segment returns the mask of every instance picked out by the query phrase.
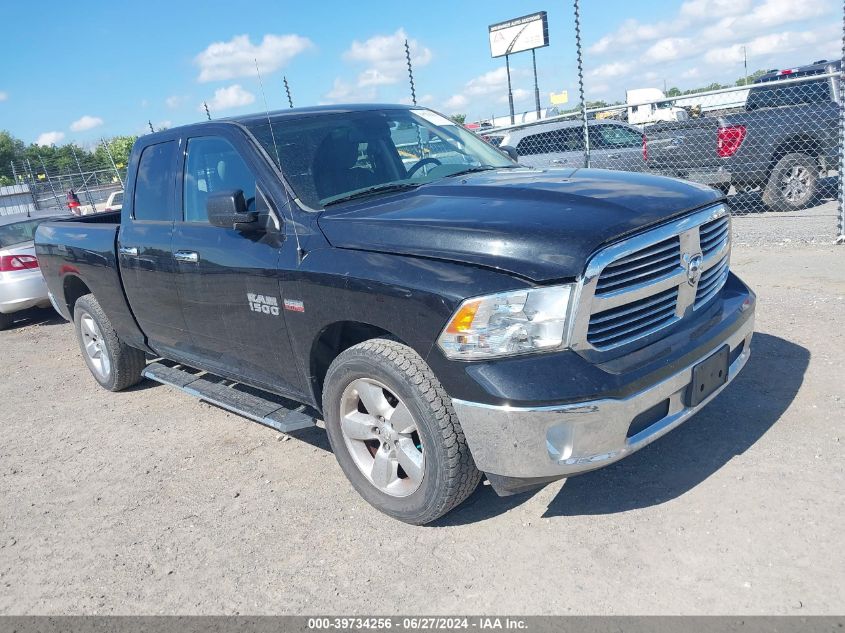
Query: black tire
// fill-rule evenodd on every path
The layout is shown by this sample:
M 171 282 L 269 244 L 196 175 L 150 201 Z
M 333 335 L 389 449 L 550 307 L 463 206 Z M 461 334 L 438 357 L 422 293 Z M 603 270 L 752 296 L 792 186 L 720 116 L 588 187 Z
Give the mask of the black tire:
M 412 349 L 398 342 L 386 339 L 372 339 L 352 347 L 340 354 L 330 366 L 324 382 L 323 407 L 328 437 L 337 461 L 353 486 L 364 499 L 383 513 L 409 524 L 420 525 L 432 522 L 460 504 L 475 490 L 482 476 L 476 467 L 448 395 L 423 359 Z M 340 424 L 342 396 L 347 387 L 359 379 L 375 380 L 383 384 L 405 404 L 414 418 L 425 458 L 424 473 L 420 485 L 412 494 L 402 497 L 391 496 L 378 488 L 359 469 L 349 451 Z
M 144 352 L 129 346 L 118 337 L 108 318 L 93 294 L 87 294 L 77 300 L 74 307 L 74 325 L 83 358 L 96 381 L 107 390 L 115 392 L 123 390 L 136 384 L 142 380 L 141 373 L 146 363 Z M 95 322 L 99 332 L 96 341 L 101 344 L 102 352 L 108 356 L 109 371 L 104 373 L 97 367 L 86 349 L 86 342 L 82 322 L 88 315 Z
M 813 202 L 818 194 L 819 174 L 819 167 L 816 161 L 809 155 L 798 153 L 791 153 L 782 157 L 774 167 L 767 183 L 763 189 L 762 196 L 763 203 L 772 211 L 795 211 L 805 208 Z M 796 172 L 803 174 L 799 177 Z
M 13 323 L 15 319 L 11 314 L 0 313 L 0 331 L 4 330 L 10 327 Z

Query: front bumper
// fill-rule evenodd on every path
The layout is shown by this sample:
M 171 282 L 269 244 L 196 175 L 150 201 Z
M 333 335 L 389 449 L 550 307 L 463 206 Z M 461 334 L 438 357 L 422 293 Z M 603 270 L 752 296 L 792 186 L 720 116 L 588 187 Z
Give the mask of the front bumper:
M 9 314 L 34 307 L 46 307 L 50 305 L 46 284 L 40 270 L 26 270 L 0 273 L 0 313 Z
M 612 463 L 646 446 L 687 420 L 723 390 L 736 376 L 748 360 L 754 321 L 752 313 L 728 336 L 711 347 L 692 363 L 663 379 L 623 398 L 605 398 L 560 405 L 529 407 L 498 406 L 453 399 L 453 405 L 478 468 L 489 475 L 495 488 L 510 492 L 520 489 L 519 483 L 507 480 L 542 483 L 592 470 Z M 731 348 L 728 381 L 696 407 L 685 406 L 684 395 L 691 382 L 693 367 L 726 344 Z M 629 431 L 636 420 L 639 431 L 629 436 Z M 753 311 L 753 300 L 747 308 Z

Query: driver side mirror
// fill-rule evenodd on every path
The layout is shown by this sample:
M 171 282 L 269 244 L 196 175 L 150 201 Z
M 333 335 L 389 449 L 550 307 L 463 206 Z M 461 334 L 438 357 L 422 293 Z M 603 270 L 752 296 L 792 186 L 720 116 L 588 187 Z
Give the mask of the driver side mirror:
M 500 150 L 508 155 L 513 161 L 518 161 L 518 154 L 516 148 L 512 146 L 508 145 L 504 145 L 499 147 Z
M 233 228 L 240 231 L 251 231 L 260 230 L 257 213 L 248 211 L 246 202 L 242 189 L 227 191 L 220 191 L 209 195 L 206 205 L 207 216 L 210 224 L 222 228 Z

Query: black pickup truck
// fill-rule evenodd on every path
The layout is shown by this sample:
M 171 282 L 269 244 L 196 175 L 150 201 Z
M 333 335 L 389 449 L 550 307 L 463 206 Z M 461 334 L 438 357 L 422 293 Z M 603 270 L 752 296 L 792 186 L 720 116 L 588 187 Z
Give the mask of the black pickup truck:
M 331 446 L 344 473 L 367 502 L 394 517 L 417 525 L 432 521 L 462 502 L 485 475 L 499 494 L 510 494 L 609 464 L 641 448 L 686 420 L 731 381 L 749 358 L 755 295 L 730 271 L 730 216 L 712 188 L 656 176 L 597 170 L 538 170 L 524 167 L 443 116 L 419 107 L 358 105 L 298 109 L 180 127 L 142 137 L 132 151 L 122 212 L 40 225 L 36 238 L 38 256 L 56 309 L 74 324 L 85 362 L 100 385 L 116 392 L 149 377 L 286 433 L 324 420 Z
M 770 72 L 758 78 L 751 86 L 742 111 L 649 126 L 644 129 L 649 169 L 667 175 L 684 178 L 717 187 L 727 194 L 732 185 L 738 191 L 760 188 L 763 203 L 771 210 L 784 211 L 799 210 L 813 203 L 819 193 L 820 177 L 838 166 L 840 62 L 819 61 L 806 66 Z

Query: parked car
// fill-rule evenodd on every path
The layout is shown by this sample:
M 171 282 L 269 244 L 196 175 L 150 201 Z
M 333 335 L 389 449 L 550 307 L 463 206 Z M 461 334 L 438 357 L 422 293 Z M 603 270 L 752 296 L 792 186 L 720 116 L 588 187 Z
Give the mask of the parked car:
M 0 215 L 0 330 L 8 328 L 14 321 L 18 312 L 34 307 L 46 307 L 50 305 L 47 288 L 40 270 L 33 241 L 36 228 L 42 222 L 70 216 L 69 212 L 41 212 L 26 214 Z
M 712 188 L 651 175 L 586 169 L 538 170 L 522 166 L 440 114 L 413 106 L 331 105 L 207 122 L 141 136 L 131 152 L 123 211 L 40 226 L 35 244 L 51 294 L 64 317 L 72 321 L 86 362 L 97 383 L 116 392 L 148 377 L 284 432 L 310 426 L 321 417 L 339 465 L 363 498 L 388 515 L 413 524 L 430 523 L 465 500 L 485 475 L 497 493 L 507 495 L 610 464 L 656 440 L 698 411 L 735 377 L 749 357 L 756 297 L 730 270 L 730 216 Z M 393 134 L 417 126 L 420 138 L 438 138 L 440 155 L 452 154 L 453 163 L 426 155 L 406 168 Z
M 536 167 L 575 167 L 584 165 L 584 147 L 583 126 L 580 121 L 566 120 L 499 131 L 484 132 L 484 138 L 497 147 L 515 147 L 521 164 Z M 643 171 L 645 166 L 643 134 L 639 129 L 621 122 L 593 119 L 589 123 L 591 167 L 629 171 Z
M 841 63 L 820 61 L 807 66 L 770 72 L 753 82 L 742 112 L 673 123 L 663 123 L 645 128 L 649 168 L 657 172 L 715 186 L 727 194 L 732 185 L 739 191 L 760 187 L 764 205 L 773 210 L 798 210 L 810 205 L 818 194 L 820 176 L 837 165 L 839 106 L 839 75 L 797 83 L 784 81 L 838 72 Z
M 122 208 L 123 194 L 124 194 L 123 190 L 119 190 L 111 193 L 108 198 L 103 212 L 120 211 Z

